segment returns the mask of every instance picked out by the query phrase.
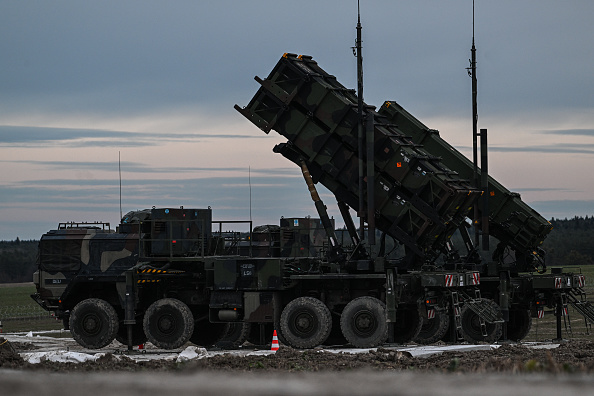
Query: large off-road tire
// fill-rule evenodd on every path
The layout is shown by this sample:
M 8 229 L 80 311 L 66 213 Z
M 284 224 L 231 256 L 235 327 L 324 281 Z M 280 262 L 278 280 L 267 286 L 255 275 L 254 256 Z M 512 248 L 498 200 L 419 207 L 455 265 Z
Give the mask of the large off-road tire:
M 143 327 L 142 322 L 138 322 L 133 326 L 132 335 L 132 346 L 137 346 L 145 343 L 148 339 L 145 334 Z M 115 338 L 119 342 L 125 345 L 128 345 L 128 325 L 124 325 L 121 321 L 120 323 L 118 332 Z
M 525 338 L 528 334 L 531 328 L 532 324 L 532 318 L 529 310 L 521 309 L 514 309 L 509 311 L 509 321 L 507 325 L 507 339 L 509 340 L 518 342 Z
M 212 323 L 207 320 L 202 320 L 194 323 L 194 330 L 190 338 L 190 342 L 203 347 L 208 347 L 212 346 L 221 340 L 227 333 L 229 331 L 230 323 Z
M 82 346 L 89 349 L 97 349 L 105 347 L 113 341 L 118 331 L 118 317 L 116 311 L 109 303 L 104 300 L 95 298 L 89 298 L 78 303 L 72 310 L 70 314 L 69 325 L 71 333 L 74 339 Z
M 435 310 L 435 317 L 431 319 L 423 318 L 423 324 L 419 333 L 414 339 L 415 342 L 426 345 L 434 343 L 444 338 L 449 330 L 450 322 L 450 317 L 445 310 Z
M 192 313 L 186 304 L 176 299 L 168 298 L 164 298 L 153 303 L 146 311 L 143 322 L 144 331 L 151 343 L 159 348 L 166 349 L 175 349 L 181 347 L 189 340 L 193 333 L 194 329 L 194 321 Z
M 252 325 L 251 323 L 245 322 L 234 322 L 229 324 L 229 327 L 225 335 L 215 345 L 219 347 L 225 349 L 236 349 L 240 347 L 248 338 Z
M 368 348 L 375 347 L 382 344 L 387 340 L 388 334 L 388 326 L 386 320 L 385 304 L 376 298 L 368 296 L 364 296 L 355 299 L 349 302 L 344 309 L 341 315 L 340 324 L 342 332 L 347 341 L 354 346 L 360 348 Z
M 292 347 L 306 349 L 315 347 L 325 342 L 330 332 L 332 320 L 330 310 L 318 299 L 310 297 L 299 297 L 286 305 L 281 314 L 280 323 L 282 335 L 285 342 Z
M 464 305 L 461 311 L 461 317 L 462 335 L 464 339 L 470 343 L 476 343 L 480 342 L 493 343 L 500 339 L 502 332 L 502 323 L 485 323 L 487 336 L 483 336 L 481 328 L 479 316 L 473 311 L 472 311 L 468 305 Z M 499 310 L 499 306 L 492 300 L 487 300 L 495 310 Z
M 396 321 L 394 324 L 394 342 L 402 344 L 410 342 L 416 338 L 420 332 L 423 324 L 423 319 L 420 315 L 417 305 L 410 306 L 398 307 L 396 313 Z

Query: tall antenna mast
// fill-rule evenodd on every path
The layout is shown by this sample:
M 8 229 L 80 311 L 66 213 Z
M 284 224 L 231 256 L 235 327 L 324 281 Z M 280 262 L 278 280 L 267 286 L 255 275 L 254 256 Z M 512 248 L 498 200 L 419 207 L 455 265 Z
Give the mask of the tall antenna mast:
M 472 109 L 473 131 L 473 153 L 474 175 L 474 186 L 484 192 L 481 198 L 475 203 L 473 211 L 474 241 L 474 245 L 478 247 L 480 243 L 480 234 L 482 228 L 482 250 L 489 250 L 489 208 L 488 199 L 489 195 L 488 176 L 487 129 L 482 129 L 478 131 L 477 89 L 476 63 L 475 30 L 475 4 L 473 0 L 472 46 L 471 51 L 470 67 L 467 68 L 469 76 L 472 78 Z M 478 156 L 478 139 L 480 136 L 481 166 L 479 176 Z
M 472 42 L 469 74 L 472 80 L 472 111 L 473 133 L 473 153 L 474 175 L 474 183 L 475 187 L 480 188 L 480 181 L 478 171 L 478 120 L 477 97 L 477 87 L 476 64 L 476 52 L 474 32 L 475 20 L 475 13 L 474 0 L 473 1 L 473 12 L 472 35 Z M 474 216 L 475 246 L 479 246 L 479 206 L 477 202 L 474 206 Z
M 364 183 L 365 181 L 363 157 L 364 153 L 364 144 L 365 140 L 363 130 L 363 70 L 362 47 L 362 28 L 360 18 L 360 5 L 358 0 L 358 21 L 356 27 L 357 32 L 354 51 L 356 51 L 357 63 L 357 82 L 358 104 L 358 156 L 359 160 L 358 164 L 359 176 L 359 186 L 358 184 L 359 202 L 358 215 L 360 219 L 360 236 L 361 240 L 365 240 L 364 223 L 365 216 L 364 193 Z

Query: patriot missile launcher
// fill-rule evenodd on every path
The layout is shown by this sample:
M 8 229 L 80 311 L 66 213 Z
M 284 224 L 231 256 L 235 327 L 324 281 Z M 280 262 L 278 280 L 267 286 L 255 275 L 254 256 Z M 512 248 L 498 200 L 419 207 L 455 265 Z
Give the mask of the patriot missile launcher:
M 561 317 L 569 302 L 592 324 L 594 311 L 581 290 L 584 275 L 565 274 L 558 270 L 553 274 L 533 276 L 532 272 L 545 272 L 544 253 L 539 247 L 552 228 L 549 222 L 492 177 L 488 178 L 488 189 L 480 190 L 474 181 L 476 174 L 473 163 L 395 102 L 386 102 L 377 113 L 374 107 L 361 102 L 353 90 L 347 89 L 308 56 L 285 53 L 266 79 L 255 77 L 260 87 L 247 106 L 234 108 L 267 134 L 273 129 L 288 140 L 273 149 L 309 173 L 313 183 L 307 182 L 311 192 L 313 184 L 320 183 L 334 194 L 355 248 L 341 257 L 343 268 L 371 272 L 378 271 L 378 261 L 386 269 L 387 291 L 405 275 L 426 277 L 447 270 L 453 271 L 437 289 L 427 291 L 427 283 L 421 282 L 410 294 L 426 302 L 423 311 L 428 313 L 418 342 L 431 342 L 446 336 L 443 328 L 451 327 L 450 339 L 463 338 L 469 341 L 494 341 L 500 337 L 521 340 L 530 330 L 531 316 L 540 317 L 544 306 L 555 307 L 559 329 Z M 375 252 L 360 239 L 350 215 L 349 207 L 365 220 L 371 229 L 377 227 L 382 233 L 381 241 L 388 235 L 404 246 L 404 254 L 396 259 L 385 257 L 383 247 Z M 479 217 L 487 219 L 492 234 L 499 242 L 492 258 L 481 258 L 468 233 L 468 222 L 476 224 Z M 403 302 L 386 293 L 387 321 L 398 325 L 395 313 Z M 465 279 L 469 274 L 478 275 L 473 289 L 457 290 L 449 289 L 454 279 Z M 489 203 L 488 213 L 471 211 L 485 192 Z M 465 256 L 452 244 L 452 234 L 460 232 L 466 251 Z M 321 217 L 326 215 L 326 206 L 315 203 Z M 365 139 L 361 139 L 361 125 L 365 126 Z M 411 288 L 416 283 L 404 281 Z

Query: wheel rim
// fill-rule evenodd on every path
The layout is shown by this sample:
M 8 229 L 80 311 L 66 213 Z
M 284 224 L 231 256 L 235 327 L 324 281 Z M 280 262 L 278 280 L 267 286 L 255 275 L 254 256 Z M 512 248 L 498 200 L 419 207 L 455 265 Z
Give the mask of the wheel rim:
M 366 337 L 374 333 L 378 325 L 375 316 L 371 311 L 363 310 L 356 313 L 353 317 L 352 323 L 354 332 L 359 336 Z
M 165 335 L 169 335 L 174 333 L 177 329 L 175 318 L 170 314 L 166 314 L 159 317 L 157 321 L 157 329 L 161 334 Z
M 297 335 L 304 338 L 314 333 L 317 326 L 317 319 L 312 313 L 307 310 L 301 310 L 294 314 L 290 323 L 292 331 Z
M 102 326 L 101 325 L 101 318 L 97 314 L 93 313 L 89 313 L 84 316 L 82 323 L 82 328 L 85 334 L 91 336 L 97 335 L 100 331 Z

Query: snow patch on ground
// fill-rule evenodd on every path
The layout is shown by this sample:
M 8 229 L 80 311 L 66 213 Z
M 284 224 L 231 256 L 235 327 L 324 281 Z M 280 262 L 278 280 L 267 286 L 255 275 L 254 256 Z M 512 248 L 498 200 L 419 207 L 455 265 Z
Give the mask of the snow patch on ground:
M 48 352 L 36 352 L 20 353 L 20 356 L 26 361 L 32 364 L 37 364 L 43 361 L 70 363 L 81 363 L 89 361 L 94 361 L 106 355 L 105 353 L 89 354 L 77 352 L 57 351 L 50 351 Z
M 82 348 L 71 337 L 62 337 L 63 330 L 58 337 L 45 336 L 48 332 L 40 334 L 34 332 L 22 333 L 3 334 L 9 341 L 25 343 L 33 345 L 37 350 L 19 353 L 28 363 L 37 364 L 43 361 L 80 363 L 90 361 L 95 361 L 109 353 L 117 359 L 124 357 L 139 362 L 159 359 L 180 362 L 202 359 L 224 354 L 230 354 L 238 356 L 263 356 L 275 353 L 275 351 L 260 349 L 245 348 L 234 350 L 207 349 L 195 346 L 189 346 L 182 350 L 174 350 L 170 351 L 159 349 L 149 343 L 145 344 L 142 349 L 135 347 L 133 351 L 128 351 L 127 347 L 115 341 L 107 347 L 100 350 L 90 350 Z M 489 344 L 475 345 L 467 344 L 445 345 L 392 345 L 381 347 L 399 352 L 408 353 L 413 357 L 422 358 L 451 351 L 487 351 L 499 348 L 502 344 Z M 367 353 L 378 348 L 365 348 L 361 349 L 338 347 L 316 348 L 317 351 L 354 354 Z M 548 348 L 556 348 L 560 345 L 556 343 L 525 342 L 520 344 L 533 349 Z

